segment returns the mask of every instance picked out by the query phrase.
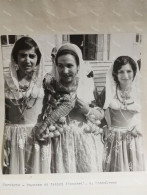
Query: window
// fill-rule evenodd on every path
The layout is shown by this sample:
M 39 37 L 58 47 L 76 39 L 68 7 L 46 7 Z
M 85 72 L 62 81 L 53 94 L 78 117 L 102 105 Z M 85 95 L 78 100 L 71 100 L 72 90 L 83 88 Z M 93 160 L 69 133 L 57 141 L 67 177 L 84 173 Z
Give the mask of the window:
M 141 35 L 140 34 L 136 34 L 136 41 L 137 43 L 141 43 Z
M 1 42 L 2 46 L 5 46 L 14 44 L 16 40 L 16 36 L 14 35 L 2 35 L 1 38 Z
M 110 34 L 90 34 L 84 35 L 78 34 L 76 35 L 63 35 L 62 40 L 63 43 L 68 42 L 75 44 L 80 48 L 83 55 L 83 59 L 89 61 L 108 61 L 110 58 Z

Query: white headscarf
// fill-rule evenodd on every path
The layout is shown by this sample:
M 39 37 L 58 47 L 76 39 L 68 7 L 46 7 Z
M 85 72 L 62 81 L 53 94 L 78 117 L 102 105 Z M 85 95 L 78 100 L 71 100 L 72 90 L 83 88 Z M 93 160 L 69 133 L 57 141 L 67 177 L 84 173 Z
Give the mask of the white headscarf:
M 6 77 L 5 83 L 6 81 L 6 90 L 5 92 L 6 98 L 12 99 L 16 99 L 17 100 L 23 97 L 21 92 L 19 92 L 19 85 L 17 72 L 18 68 L 18 66 L 13 58 L 12 53 L 11 54 L 11 61 L 9 67 L 9 75 L 10 76 Z M 25 97 L 29 97 L 31 94 L 31 97 L 36 98 L 40 95 L 43 96 L 42 92 L 41 92 L 43 76 L 43 68 L 42 59 L 40 59 L 40 63 L 36 66 L 31 80 L 29 88 L 26 93 L 25 96 Z M 37 42 L 36 44 L 38 45 Z M 39 49 L 40 51 L 40 48 Z
M 102 108 L 106 109 L 108 108 L 111 102 L 115 96 L 116 94 L 116 86 L 117 86 L 116 82 L 115 82 L 112 74 L 113 70 L 113 68 L 114 62 L 110 67 L 106 75 L 106 88 L 105 86 L 106 93 L 104 107 Z M 140 111 L 140 73 L 138 68 L 138 64 L 136 62 L 136 67 L 137 69 L 135 77 L 132 83 L 131 96 L 131 97 L 135 103 L 136 109 L 136 111 Z
M 94 82 L 92 78 L 88 78 L 87 75 L 87 70 L 86 63 L 85 65 L 82 56 L 82 54 L 80 49 L 77 45 L 69 43 L 65 43 L 67 44 L 64 44 L 58 48 L 58 51 L 65 50 L 70 50 L 76 53 L 79 58 L 79 67 L 80 65 L 79 72 L 77 74 L 78 79 L 79 77 L 79 81 L 77 91 L 77 97 L 84 101 L 86 103 L 91 103 L 92 100 L 94 100 L 94 94 L 93 96 L 94 86 Z M 57 66 L 53 64 L 52 71 L 51 71 L 53 76 L 55 77 L 58 82 L 59 80 L 59 76 L 57 68 Z

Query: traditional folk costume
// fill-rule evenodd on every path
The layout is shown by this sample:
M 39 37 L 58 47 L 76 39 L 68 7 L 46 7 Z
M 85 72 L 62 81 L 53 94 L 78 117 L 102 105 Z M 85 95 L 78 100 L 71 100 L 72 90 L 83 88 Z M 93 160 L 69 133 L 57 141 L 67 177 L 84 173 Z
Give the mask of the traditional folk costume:
M 40 64 L 36 66 L 36 70 L 34 72 L 31 80 L 29 86 L 25 86 L 21 87 L 18 80 L 18 65 L 15 63 L 13 58 L 11 57 L 10 69 L 9 73 L 5 75 L 5 118 L 5 124 L 4 147 L 4 159 L 3 174 L 11 174 L 46 173 L 50 173 L 50 161 L 51 159 L 50 144 L 46 145 L 39 145 L 35 138 L 35 134 L 31 131 L 36 124 L 41 118 L 42 109 L 43 105 L 43 101 L 44 93 L 42 85 L 43 77 L 43 66 L 40 60 Z
M 85 72 L 83 68 L 83 62 L 81 53 L 80 49 L 76 46 L 72 44 L 65 44 L 58 49 L 61 50 L 71 50 L 75 52 L 79 57 L 80 65 L 79 64 L 81 70 L 75 78 L 73 86 L 70 88 L 65 87 L 60 84 L 59 76 L 57 71 L 53 70 L 52 75 L 48 74 L 45 76 L 44 83 L 45 98 L 44 99 L 44 113 L 43 111 L 44 120 L 39 124 L 36 127 L 39 131 L 49 136 L 49 142 L 51 139 L 51 154 L 52 152 L 51 161 L 51 172 L 54 173 L 91 172 L 95 172 L 102 171 L 102 155 L 103 145 L 101 141 L 101 131 L 99 127 L 100 121 L 103 117 L 103 110 L 92 105 L 92 100 L 94 100 L 93 93 L 94 86 L 92 78 L 87 78 Z M 78 109 L 76 102 L 76 98 L 80 98 L 91 106 L 90 111 L 87 115 L 82 114 Z M 54 65 L 53 69 L 57 68 Z
M 106 88 L 102 93 L 100 99 L 105 102 L 103 107 L 105 111 L 105 118 L 107 123 L 107 127 L 104 127 L 105 131 L 105 141 L 104 152 L 103 167 L 104 171 L 108 172 L 127 171 L 144 171 L 144 162 L 142 146 L 142 137 L 141 128 L 140 121 L 141 123 L 140 116 L 140 99 L 139 94 L 140 96 L 139 79 L 139 73 L 138 69 L 135 77 L 133 81 L 132 86 L 130 92 L 122 93 L 119 87 L 114 80 L 112 74 L 113 66 L 111 66 L 106 76 Z

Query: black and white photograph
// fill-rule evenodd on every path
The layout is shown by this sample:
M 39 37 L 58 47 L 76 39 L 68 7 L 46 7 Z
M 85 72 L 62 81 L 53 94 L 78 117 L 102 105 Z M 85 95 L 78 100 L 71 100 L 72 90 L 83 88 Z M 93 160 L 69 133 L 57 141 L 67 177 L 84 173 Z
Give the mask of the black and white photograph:
M 4 145 L 2 158 L 3 174 L 29 174 L 74 173 L 123 172 L 128 172 L 145 171 L 145 165 L 143 145 L 143 135 L 141 127 L 141 101 L 140 84 L 141 76 L 140 71 L 142 67 L 141 60 L 141 53 L 142 35 L 137 33 L 114 33 L 110 34 L 82 34 L 18 35 L 1 35 L 1 47 L 3 67 L 5 95 L 5 125 L 3 141 Z

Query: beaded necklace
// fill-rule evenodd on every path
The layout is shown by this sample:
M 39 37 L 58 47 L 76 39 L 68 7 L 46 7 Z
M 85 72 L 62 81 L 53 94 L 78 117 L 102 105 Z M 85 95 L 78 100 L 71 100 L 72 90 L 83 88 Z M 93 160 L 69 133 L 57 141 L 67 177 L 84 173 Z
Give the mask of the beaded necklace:
M 130 102 L 126 102 L 131 98 L 129 93 L 131 92 L 129 91 L 130 92 L 126 91 L 123 93 L 122 92 L 122 91 L 118 89 L 119 87 L 117 84 L 116 91 L 116 96 L 120 103 L 123 104 L 124 108 L 124 110 L 127 110 L 127 106 L 135 103 L 134 102 L 134 101 Z M 119 90 L 121 94 L 119 96 L 118 90 Z
M 9 99 L 12 104 L 18 107 L 18 108 L 22 116 L 24 112 L 27 109 L 31 109 L 35 104 L 37 100 L 38 96 L 35 98 L 34 98 L 30 95 L 27 97 L 26 95 L 30 87 L 30 83 L 29 82 L 29 86 L 25 87 L 27 86 L 21 87 L 23 86 L 20 86 L 19 91 L 20 94 L 21 92 L 22 98 L 18 100 L 17 99 L 15 95 L 15 91 L 14 93 L 10 88 L 9 90 L 12 95 L 13 95 L 14 99 L 9 98 L 11 99 Z M 33 91 L 33 88 L 32 89 Z

